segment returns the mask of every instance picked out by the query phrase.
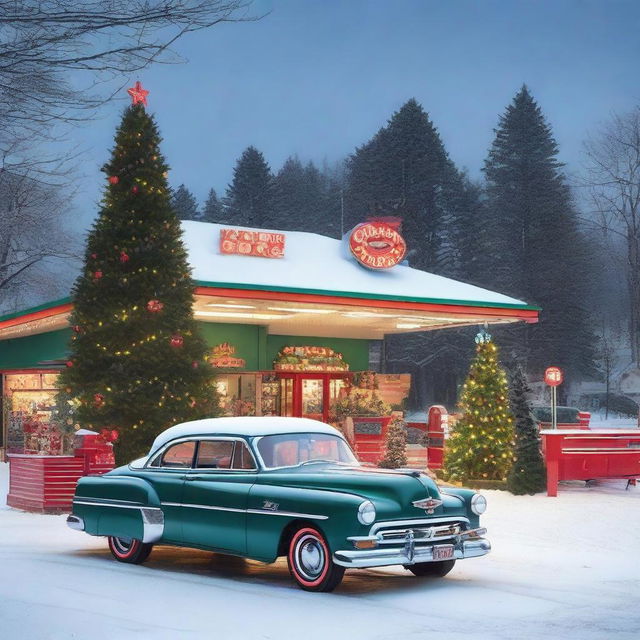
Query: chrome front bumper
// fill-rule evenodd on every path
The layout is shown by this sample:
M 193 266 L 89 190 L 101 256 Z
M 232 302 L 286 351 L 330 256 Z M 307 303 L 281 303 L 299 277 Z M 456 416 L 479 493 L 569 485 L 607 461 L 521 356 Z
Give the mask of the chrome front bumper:
M 411 534 L 406 535 L 404 546 L 398 547 L 345 550 L 337 551 L 333 554 L 333 561 L 337 564 L 349 568 L 367 568 L 396 565 L 409 565 L 427 562 L 436 562 L 440 560 L 434 557 L 434 548 L 453 545 L 453 559 L 463 559 L 485 555 L 491 551 L 491 544 L 487 539 L 473 536 L 474 531 L 468 531 L 443 544 L 436 544 L 418 545 Z

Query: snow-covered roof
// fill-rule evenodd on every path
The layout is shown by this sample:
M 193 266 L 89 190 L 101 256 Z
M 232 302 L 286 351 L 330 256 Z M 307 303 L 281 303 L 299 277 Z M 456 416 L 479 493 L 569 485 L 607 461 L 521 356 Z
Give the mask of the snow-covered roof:
M 350 254 L 342 241 L 308 232 L 280 231 L 189 221 L 182 221 L 184 239 L 195 280 L 201 283 L 249 288 L 253 286 L 275 290 L 285 290 L 371 297 L 465 304 L 524 307 L 528 303 L 486 289 L 402 265 L 384 270 L 371 270 L 360 265 Z M 286 234 L 284 258 L 275 259 L 222 254 L 219 249 L 220 228 L 230 228 Z
M 230 435 L 259 436 L 286 433 L 320 433 L 341 435 L 337 429 L 319 421 L 303 418 L 270 416 L 254 417 L 232 417 L 210 418 L 181 423 L 167 429 L 158 435 L 152 445 L 150 452 L 156 451 L 160 447 L 170 441 L 180 437 L 207 435 Z

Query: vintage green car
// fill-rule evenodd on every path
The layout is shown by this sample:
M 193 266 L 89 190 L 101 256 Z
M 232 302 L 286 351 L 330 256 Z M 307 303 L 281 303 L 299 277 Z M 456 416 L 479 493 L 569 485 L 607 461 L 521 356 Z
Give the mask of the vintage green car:
M 478 522 L 487 505 L 484 497 L 470 490 L 455 488 L 440 490 L 427 474 L 413 470 L 385 470 L 360 465 L 340 431 L 319 421 L 299 418 L 260 417 L 202 419 L 173 426 L 157 436 L 148 456 L 99 476 L 82 477 L 77 486 L 68 526 L 98 536 L 107 536 L 111 553 L 121 562 L 140 563 L 148 557 L 154 543 L 198 548 L 235 555 L 270 563 L 286 554 L 291 575 L 305 591 L 331 591 L 341 582 L 345 569 L 401 565 L 418 576 L 445 576 L 459 559 L 485 555 L 492 548 Z

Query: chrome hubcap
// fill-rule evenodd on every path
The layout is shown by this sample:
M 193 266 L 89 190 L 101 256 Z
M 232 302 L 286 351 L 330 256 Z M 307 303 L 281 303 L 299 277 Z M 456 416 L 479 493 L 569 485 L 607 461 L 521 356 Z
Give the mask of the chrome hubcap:
M 113 537 L 113 544 L 116 549 L 119 553 L 126 554 L 131 548 L 133 540 L 128 538 L 123 538 Z
M 317 539 L 311 536 L 306 536 L 299 541 L 297 553 L 299 570 L 306 578 L 313 579 L 319 576 L 324 568 L 325 558 L 324 549 Z

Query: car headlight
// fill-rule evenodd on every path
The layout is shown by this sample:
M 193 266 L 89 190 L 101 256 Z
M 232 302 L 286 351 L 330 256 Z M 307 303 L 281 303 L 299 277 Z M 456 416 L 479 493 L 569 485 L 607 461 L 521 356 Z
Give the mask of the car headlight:
M 483 514 L 486 510 L 487 506 L 487 502 L 485 497 L 482 495 L 477 493 L 472 496 L 470 505 L 472 510 L 474 514 L 479 515 Z
M 373 523 L 376 517 L 376 512 L 375 507 L 372 502 L 367 500 L 361 503 L 359 507 L 357 516 L 360 523 L 365 525 L 369 525 Z

